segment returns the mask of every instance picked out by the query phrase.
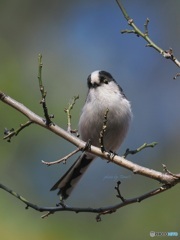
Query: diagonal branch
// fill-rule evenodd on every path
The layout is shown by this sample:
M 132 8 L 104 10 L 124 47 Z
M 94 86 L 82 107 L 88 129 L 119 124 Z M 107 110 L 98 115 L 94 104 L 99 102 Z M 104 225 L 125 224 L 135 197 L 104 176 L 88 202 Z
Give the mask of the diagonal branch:
M 120 9 L 128 23 L 133 29 L 134 30 L 122 30 L 121 33 L 133 33 L 137 35 L 138 36 L 142 37 L 148 44 L 145 46 L 150 47 L 152 47 L 153 48 L 161 54 L 164 58 L 172 60 L 179 68 L 180 66 L 180 62 L 174 55 L 172 49 L 167 50 L 163 50 L 163 49 L 153 42 L 149 36 L 148 31 L 148 27 L 149 19 L 147 19 L 144 25 L 145 27 L 145 32 L 143 32 L 138 28 L 134 22 L 134 21 L 128 14 L 126 10 L 123 5 L 122 6 L 121 0 L 116 0 L 117 3 Z
M 148 143 L 150 144 L 145 143 L 136 149 L 134 150 L 132 150 L 128 149 L 130 148 L 126 149 L 126 151 L 123 155 L 124 159 L 125 158 L 130 154 L 134 155 L 135 154 L 143 150 L 144 149 L 152 147 L 150 148 L 152 148 L 156 146 L 157 144 L 157 142 L 151 142 L 153 143 Z
M 5 135 L 3 139 L 8 141 L 9 142 L 10 142 L 12 137 L 15 136 L 16 136 L 25 128 L 32 124 L 32 122 L 30 121 L 25 122 L 27 123 L 21 124 L 20 123 L 20 127 L 18 129 L 14 130 L 13 128 L 10 130 L 9 130 L 5 128 L 4 135 Z
M 171 175 L 166 172 L 164 173 L 151 169 L 141 166 L 130 161 L 122 157 L 116 155 L 111 158 L 111 155 L 109 155 L 109 152 L 102 152 L 101 149 L 94 146 L 91 146 L 91 148 L 87 148 L 85 151 L 90 152 L 103 159 L 106 159 L 114 163 L 131 171 L 135 174 L 138 174 L 158 181 L 164 184 L 174 185 L 180 182 L 180 177 L 179 179 L 180 174 Z M 12 107 L 23 114 L 24 115 L 31 121 L 35 124 L 36 124 L 50 131 L 63 138 L 74 145 L 81 149 L 83 149 L 86 147 L 86 143 L 73 135 L 69 133 L 55 124 L 53 125 L 47 126 L 42 117 L 39 116 L 33 112 L 25 106 L 17 101 L 6 95 L 2 92 L 0 90 L 0 100 L 6 104 Z

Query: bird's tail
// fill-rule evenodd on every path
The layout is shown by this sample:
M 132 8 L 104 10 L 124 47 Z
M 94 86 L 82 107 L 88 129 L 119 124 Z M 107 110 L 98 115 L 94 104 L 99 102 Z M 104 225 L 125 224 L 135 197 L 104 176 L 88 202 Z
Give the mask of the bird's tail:
M 67 199 L 74 188 L 87 168 L 94 158 L 92 156 L 90 157 L 88 156 L 84 153 L 79 157 L 69 169 L 55 184 L 50 190 L 52 191 L 53 190 L 59 189 L 58 195 L 60 194 L 62 198 L 63 199 Z

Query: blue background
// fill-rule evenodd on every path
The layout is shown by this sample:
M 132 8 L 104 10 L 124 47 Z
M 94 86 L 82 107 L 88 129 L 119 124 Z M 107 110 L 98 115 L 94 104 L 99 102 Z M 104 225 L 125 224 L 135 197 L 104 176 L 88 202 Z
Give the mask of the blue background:
M 43 79 L 45 87 L 48 93 L 47 98 L 49 111 L 55 115 L 55 122 L 64 128 L 68 127 L 64 109 L 73 96 L 79 94 L 81 99 L 77 101 L 72 113 L 72 120 L 73 128 L 77 127 L 80 112 L 85 100 L 87 91 L 86 82 L 87 76 L 93 71 L 99 69 L 109 71 L 124 90 L 132 105 L 134 117 L 129 133 L 118 154 L 123 154 L 127 147 L 133 149 L 138 147 L 145 142 L 157 141 L 158 145 L 153 149 L 147 149 L 137 155 L 128 157 L 134 162 L 162 172 L 162 163 L 166 164 L 169 170 L 173 172 L 179 172 L 180 140 L 180 79 L 174 81 L 173 77 L 179 70 L 175 64 L 165 59 L 153 49 L 145 47 L 146 42 L 132 34 L 121 35 L 120 31 L 129 27 L 115 1 L 100 0 L 82 1 L 46 1 L 10 0 L 0 2 L 0 89 L 22 103 L 38 114 L 43 115 L 39 102 L 40 98 L 37 79 L 38 63 L 37 59 L 40 52 L 43 56 Z M 102 223 L 96 223 L 94 214 L 57 213 L 43 220 L 40 217 L 41 213 L 32 210 L 24 211 L 24 205 L 14 198 L 1 190 L 0 219 L 1 228 L 0 235 L 1 239 L 79 239 L 148 239 L 150 231 L 180 231 L 180 220 L 178 206 L 180 200 L 179 185 L 171 190 L 138 204 L 131 205 L 121 209 L 112 215 L 104 216 Z M 31 126 L 23 131 L 18 137 L 12 139 L 10 144 L 2 140 L 4 127 L 15 128 L 27 120 L 24 116 L 0 102 L 0 121 L 1 137 L 0 144 L 1 160 L 0 175 L 1 182 L 24 196 L 30 201 L 43 206 L 54 206 L 58 201 L 57 193 L 48 191 L 57 179 L 64 173 L 73 162 L 74 157 L 65 165 L 56 165 L 48 168 L 42 164 L 41 160 L 54 161 L 70 152 L 75 147 L 38 126 Z M 140 176 L 134 175 L 130 172 L 98 158 L 90 167 L 67 203 L 72 206 L 92 206 L 96 207 L 116 204 L 118 200 L 114 188 L 118 179 L 122 181 L 122 193 L 125 198 L 135 197 L 159 186 L 157 182 Z M 180 1 L 161 0 L 157 1 L 141 0 L 123 1 L 124 6 L 137 25 L 143 30 L 146 18 L 150 18 L 149 29 L 150 37 L 163 49 L 173 48 L 175 56 L 180 57 L 179 43 L 180 33 L 179 25 L 180 17 L 179 13 Z

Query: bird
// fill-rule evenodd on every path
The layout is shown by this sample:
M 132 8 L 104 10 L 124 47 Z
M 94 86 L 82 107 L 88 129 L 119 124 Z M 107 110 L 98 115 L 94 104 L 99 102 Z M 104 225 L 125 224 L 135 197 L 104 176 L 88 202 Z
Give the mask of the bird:
M 78 127 L 78 131 L 82 140 L 86 142 L 90 141 L 93 146 L 100 147 L 100 143 L 99 139 L 103 124 L 105 113 L 108 110 L 106 128 L 103 138 L 104 149 L 108 151 L 116 152 L 120 147 L 128 131 L 132 118 L 132 111 L 130 102 L 127 98 L 119 84 L 115 80 L 109 72 L 102 70 L 96 70 L 89 75 L 87 79 L 88 92 L 84 106 L 83 106 L 79 121 Z M 70 195 L 72 191 L 87 169 L 92 162 L 97 157 L 91 153 L 85 151 L 81 154 L 69 169 L 53 186 L 50 190 L 59 190 L 57 194 L 61 196 L 61 200 L 67 199 Z

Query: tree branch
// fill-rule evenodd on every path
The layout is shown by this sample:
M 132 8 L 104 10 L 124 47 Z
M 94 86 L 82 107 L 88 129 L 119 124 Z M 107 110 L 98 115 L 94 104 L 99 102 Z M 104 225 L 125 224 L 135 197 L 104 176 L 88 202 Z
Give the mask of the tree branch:
M 12 137 L 15 136 L 16 136 L 25 128 L 31 125 L 33 123 L 30 121 L 28 121 L 24 124 L 20 124 L 20 127 L 18 129 L 14 130 L 13 128 L 9 130 L 6 128 L 5 127 L 4 135 L 5 135 L 3 139 L 8 141 L 9 142 L 10 142 Z
M 51 162 L 47 162 L 42 160 L 42 163 L 48 166 L 61 163 L 62 162 L 65 164 L 67 160 L 68 159 L 78 152 L 82 150 L 78 148 L 76 149 L 75 150 L 64 157 L 58 160 Z
M 71 111 L 73 108 L 75 104 L 77 99 L 79 99 L 79 94 L 78 96 L 74 96 L 72 100 L 69 104 L 67 108 L 64 109 L 64 110 L 67 114 L 67 119 L 68 123 L 67 126 L 68 124 L 67 131 L 70 133 L 77 133 L 77 130 L 72 130 L 71 125 L 71 119 L 72 115 L 71 117 Z
M 38 57 L 38 75 L 39 87 L 41 94 L 42 98 L 40 102 L 40 104 L 42 104 L 46 125 L 50 125 L 54 123 L 50 120 L 55 117 L 53 116 L 55 115 L 49 115 L 47 106 L 46 101 L 47 92 L 45 90 L 42 80 L 42 69 L 43 65 L 42 60 L 42 54 L 39 54 Z
M 111 206 L 95 208 L 87 207 L 82 208 L 78 207 L 71 207 L 67 206 L 63 203 L 58 204 L 58 206 L 54 207 L 45 207 L 39 206 L 30 202 L 20 195 L 14 191 L 8 188 L 2 184 L 0 184 L 0 188 L 4 190 L 18 199 L 22 202 L 26 204 L 26 209 L 31 208 L 37 211 L 42 212 L 47 212 L 46 214 L 42 215 L 42 218 L 46 217 L 56 212 L 69 211 L 77 213 L 84 212 L 93 213 L 97 213 L 96 219 L 97 221 L 101 221 L 101 216 L 104 215 L 113 213 L 117 210 L 121 208 L 131 204 L 140 202 L 146 199 L 161 193 L 169 189 L 171 186 L 167 184 L 148 192 L 147 193 L 137 197 L 129 199 L 122 198 L 122 195 L 121 198 L 122 202 L 119 203 Z
M 134 155 L 135 154 L 147 148 L 152 148 L 156 146 L 157 144 L 157 142 L 153 142 L 148 144 L 146 143 L 145 143 L 136 149 L 134 150 L 132 150 L 128 149 L 130 148 L 126 149 L 126 151 L 123 155 L 124 159 L 125 158 L 130 154 Z
M 111 156 L 108 152 L 102 152 L 101 149 L 94 146 L 91 146 L 91 148 L 86 148 L 86 151 L 94 154 L 97 156 L 112 162 L 131 171 L 135 174 L 139 174 L 158 181 L 164 184 L 174 185 L 178 183 L 180 180 L 179 178 L 180 174 L 175 174 L 175 176 L 174 176 L 141 166 L 130 161 L 122 157 L 116 155 L 112 157 Z M 59 136 L 68 141 L 80 149 L 84 149 L 86 147 L 86 143 L 73 135 L 69 133 L 55 124 L 51 125 L 47 125 L 44 121 L 42 117 L 39 116 L 33 112 L 25 106 L 17 101 L 13 99 L 9 96 L 0 91 L 0 100 L 6 104 L 12 107 L 24 115 L 32 122 L 54 133 Z
M 172 60 L 179 68 L 180 66 L 180 61 L 175 57 L 171 48 L 168 50 L 164 50 L 152 41 L 150 37 L 149 38 L 148 27 L 149 19 L 147 19 L 144 25 L 145 27 L 145 32 L 143 32 L 135 25 L 134 21 L 128 14 L 126 10 L 122 4 L 120 0 L 116 0 L 117 3 L 120 9 L 128 23 L 133 29 L 134 30 L 122 30 L 121 33 L 133 33 L 137 35 L 138 36 L 142 37 L 148 44 L 145 46 L 150 47 L 152 47 L 153 48 L 161 54 L 164 58 Z

